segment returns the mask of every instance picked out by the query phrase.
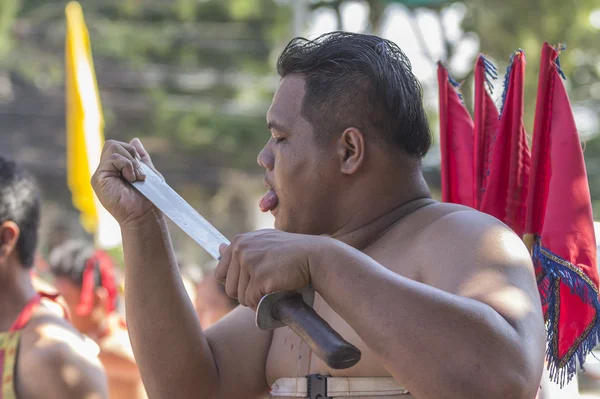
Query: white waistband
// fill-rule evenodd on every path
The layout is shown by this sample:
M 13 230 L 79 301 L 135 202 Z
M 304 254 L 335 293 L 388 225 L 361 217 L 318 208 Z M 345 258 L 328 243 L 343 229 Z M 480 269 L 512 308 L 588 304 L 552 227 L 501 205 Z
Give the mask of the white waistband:
M 398 385 L 392 377 L 327 377 L 327 396 L 332 398 L 370 396 L 384 396 L 405 395 L 410 392 Z M 305 376 L 301 378 L 280 378 L 275 381 L 271 387 L 271 396 L 276 397 L 308 397 L 308 380 Z

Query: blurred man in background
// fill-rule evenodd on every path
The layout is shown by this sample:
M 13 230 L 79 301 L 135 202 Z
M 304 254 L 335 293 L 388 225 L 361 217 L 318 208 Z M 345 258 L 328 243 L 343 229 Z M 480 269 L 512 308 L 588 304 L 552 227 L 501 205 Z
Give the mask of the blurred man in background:
M 1 397 L 5 399 L 54 398 L 88 398 L 92 399 L 107 398 L 108 392 L 105 374 L 97 357 L 97 347 L 84 339 L 64 318 L 53 310 L 52 296 L 37 293 L 32 283 L 30 269 L 34 263 L 40 217 L 40 194 L 34 179 L 21 167 L 0 157 L 0 387 Z
M 201 326 L 207 328 L 214 324 L 223 317 L 235 308 L 240 303 L 235 299 L 227 296 L 224 286 L 217 281 L 213 273 L 206 273 L 196 287 L 195 306 L 196 310 Z
M 238 306 L 239 302 L 234 298 L 228 296 L 223 285 L 218 282 L 214 276 L 214 269 L 217 263 L 213 261 L 208 262 L 203 268 L 199 265 L 193 262 L 189 262 L 182 254 L 177 254 L 176 256 L 179 269 L 184 287 L 193 305 L 201 325 L 206 328 L 214 324 L 223 317 Z
M 94 246 L 84 241 L 67 241 L 52 251 L 49 257 L 50 268 L 55 277 L 55 284 L 59 292 L 64 298 L 69 308 L 74 326 L 81 332 L 93 339 L 100 347 L 100 358 L 106 370 L 111 399 L 125 399 L 146 398 L 145 393 L 133 355 L 124 321 L 116 311 L 118 296 L 118 288 L 112 259 L 103 251 L 94 249 Z

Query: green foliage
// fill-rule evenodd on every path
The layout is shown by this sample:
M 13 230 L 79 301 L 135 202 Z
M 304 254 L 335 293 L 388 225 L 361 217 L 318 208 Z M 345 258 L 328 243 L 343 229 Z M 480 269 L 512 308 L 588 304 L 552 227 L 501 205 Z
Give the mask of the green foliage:
M 0 4 L 0 57 L 4 56 L 10 49 L 10 30 L 12 27 L 17 14 L 19 10 L 21 1 L 19 0 L 3 0 Z
M 292 1 L 272 0 L 80 0 L 89 27 L 107 124 L 107 137 L 154 136 L 167 139 L 180 151 L 197 154 L 197 158 L 217 166 L 250 168 L 267 135 L 263 117 L 277 83 L 274 67 L 275 56 L 291 37 Z M 481 51 L 493 59 L 502 71 L 514 49 L 524 48 L 528 62 L 525 98 L 526 124 L 530 133 L 535 105 L 539 53 L 543 42 L 568 44 L 561 56 L 561 62 L 568 79 L 566 83 L 574 106 L 584 108 L 599 118 L 600 102 L 600 31 L 590 23 L 590 13 L 599 7 L 597 0 L 508 0 L 504 1 L 464 0 L 467 12 L 462 27 L 465 32 L 478 35 Z M 46 92 L 63 91 L 64 11 L 67 0 L 1 0 L 0 5 L 0 72 L 8 72 Z M 594 137 L 599 131 L 590 131 L 585 155 L 593 197 L 600 205 L 600 139 Z M 387 5 L 393 0 L 364 0 L 370 10 L 368 30 L 379 33 Z M 440 12 L 452 4 L 441 0 L 399 0 L 410 10 L 423 5 Z M 328 7 L 339 13 L 340 7 L 346 0 L 311 0 L 309 8 Z M 451 59 L 460 41 L 443 43 Z M 468 101 L 469 79 L 463 87 Z
M 103 104 L 107 118 L 107 136 L 120 138 L 134 134 L 167 137 L 175 146 L 189 152 L 211 155 L 206 160 L 221 165 L 244 167 L 252 164 L 265 139 L 264 116 L 275 87 L 274 55 L 290 38 L 291 9 L 273 0 L 179 0 L 168 2 L 153 0 L 80 0 L 89 30 Z M 64 29 L 64 7 L 67 1 L 3 0 L 0 4 L 0 54 L 7 54 L 0 68 L 19 76 L 43 90 L 63 90 Z

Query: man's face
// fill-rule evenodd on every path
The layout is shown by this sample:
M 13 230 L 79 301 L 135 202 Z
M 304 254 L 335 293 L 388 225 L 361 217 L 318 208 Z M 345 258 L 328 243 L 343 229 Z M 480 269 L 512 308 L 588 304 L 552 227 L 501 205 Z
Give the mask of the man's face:
M 331 145 L 320 146 L 315 140 L 312 126 L 301 114 L 303 100 L 305 91 L 303 77 L 291 75 L 282 79 L 267 115 L 267 125 L 270 129 L 271 137 L 259 155 L 257 163 L 266 169 L 265 182 L 273 190 L 267 193 L 261 202 L 261 210 L 271 211 L 275 218 L 275 228 L 289 232 L 307 234 L 327 234 L 331 232 L 335 218 L 335 206 L 340 174 L 338 162 Z
M 84 333 L 89 333 L 89 316 L 79 316 L 76 310 L 80 302 L 81 292 L 81 287 L 78 286 L 69 279 L 64 277 L 57 277 L 54 282 L 54 284 L 58 292 L 64 299 L 69 309 L 72 323 L 77 330 Z

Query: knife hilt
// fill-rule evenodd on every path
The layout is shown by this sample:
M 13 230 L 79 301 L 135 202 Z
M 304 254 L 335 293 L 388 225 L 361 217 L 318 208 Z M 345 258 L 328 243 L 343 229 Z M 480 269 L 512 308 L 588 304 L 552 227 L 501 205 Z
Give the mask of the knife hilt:
M 302 295 L 294 292 L 283 295 L 273 303 L 270 309 L 270 317 L 290 327 L 310 348 L 317 356 L 333 369 L 345 369 L 353 366 L 360 360 L 361 356 L 360 350 L 345 340 L 323 319 L 303 299 Z

